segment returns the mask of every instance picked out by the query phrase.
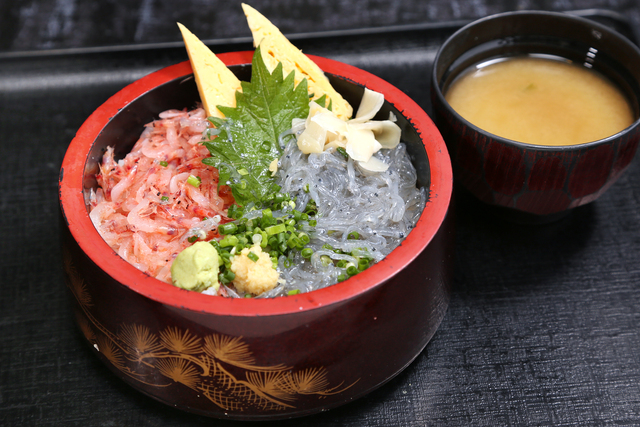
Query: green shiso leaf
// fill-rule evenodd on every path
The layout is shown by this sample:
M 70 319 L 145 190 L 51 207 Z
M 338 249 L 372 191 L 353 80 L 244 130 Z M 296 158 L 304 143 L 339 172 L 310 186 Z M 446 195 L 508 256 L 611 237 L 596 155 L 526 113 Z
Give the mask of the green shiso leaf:
M 242 92 L 236 92 L 236 107 L 217 106 L 226 117 L 222 119 L 211 117 L 209 119 L 219 131 L 217 137 L 204 142 L 212 156 L 202 161 L 219 169 L 219 185 L 229 185 L 237 204 L 244 206 L 251 202 L 260 203 L 268 194 L 277 192 L 279 188 L 269 170 L 269 166 L 274 159 L 279 158 L 282 152 L 278 142 L 279 135 L 291 128 L 293 118 L 306 118 L 309 111 L 309 101 L 306 78 L 295 87 L 293 72 L 283 78 L 282 64 L 278 64 L 273 73 L 269 73 L 258 47 L 253 56 L 251 82 L 242 82 Z

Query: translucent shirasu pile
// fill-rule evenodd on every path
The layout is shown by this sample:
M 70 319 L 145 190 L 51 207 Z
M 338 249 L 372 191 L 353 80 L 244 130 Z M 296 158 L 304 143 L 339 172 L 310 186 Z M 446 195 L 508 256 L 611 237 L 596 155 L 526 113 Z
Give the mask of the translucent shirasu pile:
M 276 178 L 283 191 L 296 198 L 296 209 L 303 212 L 310 199 L 314 200 L 318 208 L 317 226 L 310 230 L 311 241 L 309 246 L 315 251 L 310 260 L 306 260 L 297 252 L 289 267 L 285 267 L 286 259 L 281 257 L 278 268 L 284 283 L 258 297 L 265 298 L 286 295 L 288 291 L 297 289 L 304 292 L 320 289 L 335 284 L 344 269 L 332 265 L 324 266 L 320 258 L 325 255 L 334 260 L 344 260 L 358 265 L 357 259 L 348 254 L 338 254 L 331 250 L 321 248 L 325 244 L 348 253 L 357 250 L 373 258 L 374 262 L 380 261 L 401 243 L 415 225 L 426 203 L 427 193 L 426 188 L 417 188 L 417 175 L 407 153 L 405 144 L 400 143 L 396 148 L 379 152 L 375 155 L 389 165 L 388 171 L 374 174 L 359 168 L 351 158 L 347 159 L 333 148 L 318 154 L 302 154 L 294 140 L 288 143 L 280 159 Z M 358 232 L 359 239 L 347 239 L 351 232 Z M 233 289 L 227 288 L 229 296 L 237 296 Z M 274 216 L 286 214 L 286 212 L 274 212 Z

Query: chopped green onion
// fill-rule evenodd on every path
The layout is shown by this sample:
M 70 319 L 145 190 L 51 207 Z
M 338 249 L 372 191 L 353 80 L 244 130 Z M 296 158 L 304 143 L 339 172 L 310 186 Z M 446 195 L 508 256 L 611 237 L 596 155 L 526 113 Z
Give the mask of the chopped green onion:
M 279 234 L 285 232 L 286 228 L 287 227 L 283 224 L 276 224 L 278 225 L 274 225 L 266 227 L 265 230 L 268 236 L 271 236 Z
M 313 200 L 309 200 L 305 209 L 305 213 L 306 213 L 309 215 L 314 215 L 317 213 L 318 209 L 315 201 Z
M 219 281 L 225 284 L 227 284 L 231 282 L 235 279 L 235 275 L 232 271 L 228 270 L 226 270 L 218 275 Z
M 252 295 L 249 293 L 248 293 L 244 295 L 244 298 L 252 298 Z
M 196 188 L 200 187 L 201 181 L 200 177 L 190 175 L 187 180 L 187 183 Z
M 238 205 L 233 204 L 235 205 L 231 205 L 228 209 L 227 214 L 230 218 L 237 219 L 241 217 L 243 213 L 243 208 L 238 206 Z
M 340 274 L 339 276 L 338 274 L 337 280 L 338 278 L 338 282 L 342 282 L 347 279 L 347 275 L 346 277 L 345 274 Z
M 252 243 L 255 244 L 261 244 L 263 239 L 263 236 L 259 233 L 257 233 L 252 235 Z
M 260 224 L 263 229 L 266 229 L 268 226 L 276 224 L 276 220 L 273 216 L 271 209 L 266 208 L 262 213 L 261 224 Z
M 247 257 L 251 260 L 255 262 L 257 262 L 259 259 L 258 255 L 257 255 L 253 252 L 250 251 L 247 255 Z
M 225 223 L 227 224 L 222 224 L 218 226 L 218 230 L 220 234 L 227 235 L 236 233 L 238 230 L 238 226 L 234 223 Z
M 161 198 L 161 202 L 162 201 L 164 202 L 169 200 L 169 197 L 167 196 L 162 196 Z
M 358 261 L 358 268 L 361 272 L 362 271 L 368 268 L 370 264 L 370 263 L 369 259 L 365 258 L 360 258 Z
M 341 268 L 346 268 L 347 266 L 347 261 L 343 259 L 341 259 L 336 263 L 336 267 Z
M 239 174 L 245 176 L 243 175 L 248 175 L 249 173 L 246 169 L 242 168 L 243 169 L 238 169 L 237 171 Z
M 236 246 L 238 243 L 238 239 L 236 236 L 232 235 L 226 235 L 219 243 L 220 247 L 229 247 Z
M 351 266 L 347 267 L 346 271 L 349 276 L 352 276 L 358 273 L 359 272 L 357 267 L 353 265 L 349 265 Z
M 301 245 L 301 240 L 294 234 L 292 234 L 287 241 L 287 246 L 292 249 L 293 248 L 298 246 Z
M 327 266 L 332 263 L 331 257 L 324 255 L 320 258 L 322 266 Z
M 309 248 L 304 248 L 301 252 L 302 257 L 306 259 L 310 259 L 313 254 L 313 249 Z
M 223 251 L 219 251 L 218 254 L 218 264 L 222 265 L 231 263 L 231 254 L 230 256 L 229 252 Z M 225 254 L 228 256 L 223 256 L 223 254 Z
M 298 289 L 295 289 L 288 291 L 287 294 L 288 295 L 290 296 L 299 294 L 302 292 Z
M 355 240 L 360 238 L 359 233 L 356 231 L 352 231 L 348 236 L 347 238 L 351 240 Z
M 338 147 L 336 151 L 340 154 L 341 154 L 347 161 L 349 157 L 347 151 L 342 147 Z
M 342 254 L 344 253 L 342 250 L 335 248 L 328 244 L 323 244 L 322 249 L 325 249 L 330 250 L 338 254 Z
M 159 163 L 162 167 L 166 167 L 168 166 L 168 162 L 166 161 L 160 161 Z
M 198 240 L 198 236 L 194 235 L 195 236 L 192 236 L 187 239 L 189 243 L 193 243 L 197 241 Z
M 301 241 L 303 245 L 306 245 L 310 243 L 310 237 L 305 233 L 302 232 L 298 234 L 298 237 Z
M 315 220 L 309 220 L 309 225 L 313 227 L 317 226 L 317 221 Z

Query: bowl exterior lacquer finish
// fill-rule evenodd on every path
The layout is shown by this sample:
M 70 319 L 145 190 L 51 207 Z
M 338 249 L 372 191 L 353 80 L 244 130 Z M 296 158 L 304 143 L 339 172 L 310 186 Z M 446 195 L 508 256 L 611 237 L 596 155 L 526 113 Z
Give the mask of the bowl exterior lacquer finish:
M 94 173 L 105 146 L 116 144 L 116 152 L 123 156 L 131 147 L 144 125 L 166 108 L 192 108 L 198 98 L 189 62 L 158 71 L 119 92 L 92 115 L 78 132 L 66 156 L 60 178 L 64 266 L 79 329 L 98 357 L 117 375 L 138 390 L 166 404 L 196 413 L 219 418 L 258 420 L 297 417 L 325 410 L 350 402 L 389 381 L 415 359 L 429 342 L 447 309 L 452 278 L 453 222 L 451 213 L 452 171 L 446 147 L 433 123 L 416 104 L 387 83 L 363 71 L 315 56 L 314 60 L 331 75 L 333 85 L 355 106 L 365 87 L 385 93 L 385 115 L 393 111 L 408 140 L 408 150 L 418 170 L 419 183 L 429 187 L 429 200 L 420 221 L 398 248 L 378 264 L 344 282 L 315 292 L 267 300 L 212 297 L 183 290 L 149 277 L 124 261 L 102 240 L 89 219 L 85 202 L 86 194 L 95 184 Z M 251 51 L 219 55 L 243 80 L 249 79 Z
M 433 335 L 447 307 L 451 277 L 450 266 L 442 260 L 442 252 L 451 252 L 450 224 L 446 224 L 430 246 L 412 264 L 390 280 L 354 298 L 314 310 L 271 316 L 218 316 L 159 303 L 129 289 L 108 276 L 84 254 L 69 233 L 65 232 L 65 266 L 78 324 L 85 338 L 114 373 L 135 388 L 167 404 L 200 414 L 239 419 L 270 419 L 296 417 L 335 407 L 360 397 L 391 379 L 406 367 L 423 349 Z
M 497 205 L 541 216 L 553 215 L 595 200 L 614 183 L 629 165 L 635 156 L 640 138 L 640 127 L 635 126 L 624 134 L 603 143 L 582 145 L 561 149 L 515 143 L 480 132 L 475 127 L 467 125 L 452 114 L 439 109 L 435 118 L 451 153 L 456 179 L 477 198 L 489 204 Z
M 435 114 L 434 119 L 446 142 L 451 154 L 456 180 L 481 201 L 538 218 L 554 218 L 576 207 L 595 200 L 615 182 L 635 157 L 640 137 L 640 51 L 631 42 L 608 28 L 586 19 L 566 14 L 547 12 L 510 12 L 481 19 L 459 30 L 441 47 L 434 65 L 431 94 Z M 542 146 L 521 143 L 496 136 L 471 124 L 454 111 L 445 100 L 445 94 L 450 84 L 461 72 L 478 63 L 494 59 L 529 54 L 561 57 L 599 72 L 619 86 L 627 98 L 637 119 L 631 126 L 615 135 L 598 141 L 572 146 Z

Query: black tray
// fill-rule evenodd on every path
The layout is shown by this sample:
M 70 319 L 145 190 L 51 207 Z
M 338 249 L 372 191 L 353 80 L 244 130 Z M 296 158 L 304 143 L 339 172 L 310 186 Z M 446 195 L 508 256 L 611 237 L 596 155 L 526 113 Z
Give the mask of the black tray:
M 319 415 L 272 425 L 340 426 L 507 425 L 640 425 L 640 262 L 640 171 L 637 160 L 616 184 L 596 202 L 576 210 L 559 222 L 535 227 L 505 223 L 488 216 L 480 204 L 460 193 L 457 197 L 457 229 L 456 276 L 450 309 L 431 343 L 406 371 L 378 390 L 353 403 Z M 125 85 L 154 70 L 187 59 L 182 43 L 57 51 L 0 53 L 0 186 L 2 198 L 1 228 L 2 232 L 0 317 L 0 425 L 142 425 L 238 425 L 243 424 L 208 419 L 174 410 L 135 391 L 111 374 L 89 351 L 74 324 L 64 287 L 58 241 L 57 177 L 64 152 L 80 125 L 96 107 Z M 429 84 L 431 66 L 439 45 L 466 21 L 352 31 L 293 35 L 289 37 L 306 52 L 337 59 L 373 72 L 403 90 L 430 113 Z M 637 42 L 637 30 L 618 14 L 600 9 L 574 12 L 610 26 Z M 252 49 L 250 39 L 207 40 L 216 52 Z

